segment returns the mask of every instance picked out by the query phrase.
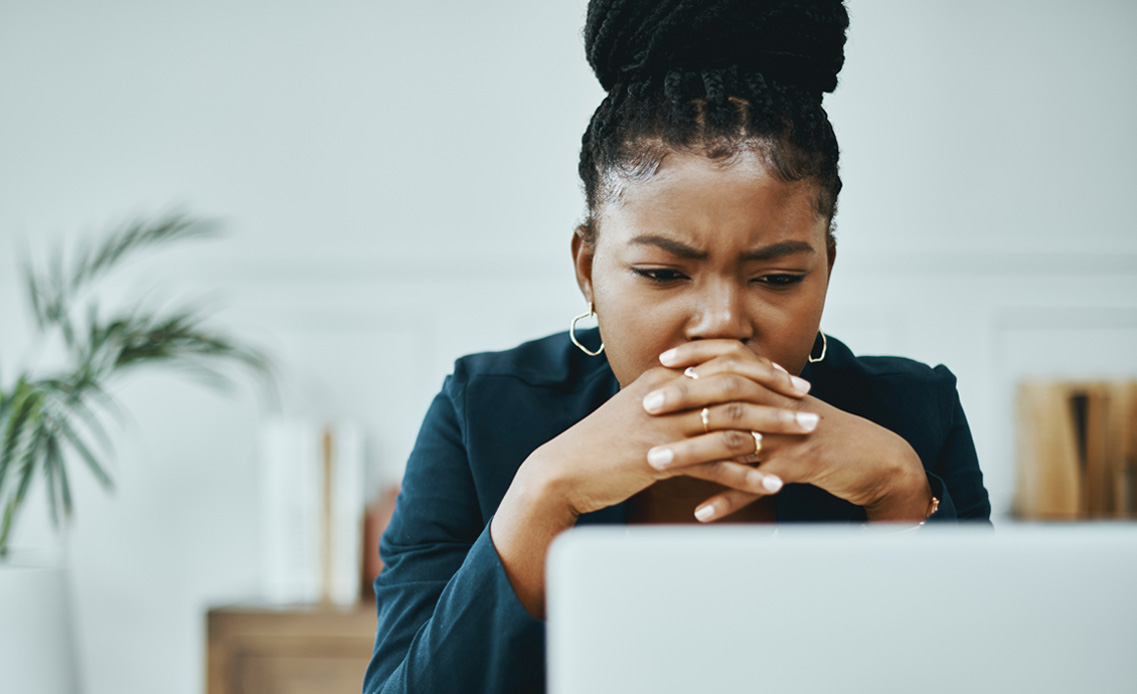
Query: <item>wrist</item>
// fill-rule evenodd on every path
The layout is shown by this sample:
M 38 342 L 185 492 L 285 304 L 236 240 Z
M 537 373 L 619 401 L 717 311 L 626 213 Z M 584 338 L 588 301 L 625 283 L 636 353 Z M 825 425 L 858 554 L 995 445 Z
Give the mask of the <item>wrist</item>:
M 532 616 L 541 620 L 544 615 L 545 562 L 549 546 L 557 535 L 575 525 L 578 516 L 565 502 L 553 478 L 535 473 L 527 460 L 518 471 L 497 509 L 490 525 L 490 535 L 503 567 L 519 601 Z
M 874 502 L 864 507 L 869 521 L 882 521 L 920 523 L 925 521 L 934 503 L 934 499 L 927 475 L 915 451 L 904 442 L 905 451 L 900 453 L 886 475 L 887 482 L 884 486 L 885 492 Z
M 563 530 L 574 526 L 580 514 L 571 501 L 571 485 L 556 473 L 555 466 L 549 461 L 542 458 L 540 448 L 528 457 L 518 470 L 502 502 L 502 507 L 508 505 L 528 521 L 543 526 Z

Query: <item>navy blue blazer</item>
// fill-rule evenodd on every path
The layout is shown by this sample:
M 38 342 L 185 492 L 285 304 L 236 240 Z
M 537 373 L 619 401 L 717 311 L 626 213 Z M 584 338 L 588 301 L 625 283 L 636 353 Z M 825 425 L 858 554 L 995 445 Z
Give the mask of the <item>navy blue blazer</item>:
M 374 652 L 364 680 L 364 694 L 407 692 L 544 692 L 544 623 L 530 616 L 515 596 L 489 535 L 489 523 L 517 470 L 531 452 L 587 416 L 620 388 L 605 358 L 585 356 L 561 333 L 502 352 L 478 354 L 461 358 L 430 407 L 409 460 L 393 518 L 379 545 L 385 567 L 375 583 L 378 623 Z M 972 519 L 989 522 L 990 508 L 970 433 L 950 370 L 895 357 L 855 357 L 846 346 L 830 336 L 825 361 L 808 365 L 801 375 L 812 383 L 812 396 L 877 423 L 904 437 L 921 458 L 934 494 L 941 502 L 933 521 Z M 810 485 L 788 484 L 775 498 L 778 521 L 865 521 L 864 510 Z M 581 516 L 580 523 L 626 523 L 624 504 Z

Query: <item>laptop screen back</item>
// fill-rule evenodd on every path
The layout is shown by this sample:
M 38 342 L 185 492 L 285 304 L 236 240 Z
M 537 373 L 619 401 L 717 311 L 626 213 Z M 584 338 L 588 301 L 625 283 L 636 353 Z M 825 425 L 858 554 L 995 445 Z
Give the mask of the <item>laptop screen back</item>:
M 931 526 L 912 533 L 843 527 L 692 527 L 580 528 L 560 536 L 551 550 L 548 571 L 548 673 L 550 694 L 658 693 L 748 691 L 795 692 L 1137 692 L 1137 525 L 1012 527 L 999 529 Z

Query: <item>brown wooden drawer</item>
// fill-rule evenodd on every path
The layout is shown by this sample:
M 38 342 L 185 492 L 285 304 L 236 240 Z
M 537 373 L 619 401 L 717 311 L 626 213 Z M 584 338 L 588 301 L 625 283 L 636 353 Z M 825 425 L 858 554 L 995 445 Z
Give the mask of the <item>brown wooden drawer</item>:
M 215 608 L 208 612 L 208 694 L 358 694 L 372 650 L 376 625 L 374 604 L 362 604 L 350 609 L 316 606 L 301 606 L 284 608 L 249 606 Z

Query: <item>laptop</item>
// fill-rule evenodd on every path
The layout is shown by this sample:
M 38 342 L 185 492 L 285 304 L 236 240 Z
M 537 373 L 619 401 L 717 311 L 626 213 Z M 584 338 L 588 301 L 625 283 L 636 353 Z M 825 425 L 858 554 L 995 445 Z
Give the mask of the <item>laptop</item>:
M 550 551 L 547 576 L 547 673 L 549 694 L 784 692 L 899 692 L 921 694 L 944 692 L 1137 692 L 1137 524 L 1087 524 L 1074 526 L 926 527 L 914 532 L 841 526 L 581 527 L 559 536 Z

